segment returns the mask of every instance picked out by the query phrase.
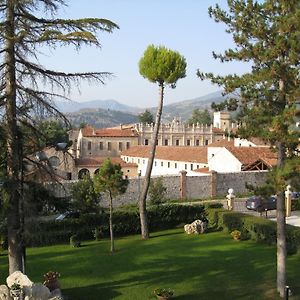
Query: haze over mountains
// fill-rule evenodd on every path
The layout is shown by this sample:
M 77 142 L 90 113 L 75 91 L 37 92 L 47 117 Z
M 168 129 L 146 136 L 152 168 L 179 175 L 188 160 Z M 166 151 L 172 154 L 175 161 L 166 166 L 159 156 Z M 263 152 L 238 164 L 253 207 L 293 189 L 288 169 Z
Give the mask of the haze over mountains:
M 65 101 L 57 101 L 56 105 L 60 111 L 66 114 L 66 115 L 74 126 L 78 126 L 82 123 L 86 123 L 98 128 L 115 126 L 120 124 L 133 123 L 138 122 L 138 114 L 144 112 L 146 108 L 151 111 L 154 115 L 156 111 L 156 107 L 144 108 L 139 108 L 126 105 L 114 100 L 96 100 L 85 102 Z M 164 123 L 172 121 L 174 117 L 181 118 L 182 121 L 185 121 L 191 117 L 193 110 L 197 108 L 202 109 L 210 109 L 211 104 L 212 102 L 219 103 L 226 99 L 221 92 L 215 92 L 198 98 L 186 100 L 170 104 L 164 106 L 162 119 Z

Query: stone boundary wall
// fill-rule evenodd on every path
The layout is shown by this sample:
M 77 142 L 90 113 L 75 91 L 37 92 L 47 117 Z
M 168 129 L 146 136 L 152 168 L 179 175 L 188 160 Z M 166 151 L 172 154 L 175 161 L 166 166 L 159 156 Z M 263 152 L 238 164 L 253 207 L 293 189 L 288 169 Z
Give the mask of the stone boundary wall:
M 162 176 L 163 180 L 163 184 L 167 189 L 167 199 L 177 200 L 181 199 L 183 200 L 204 199 L 217 196 L 226 196 L 229 188 L 233 188 L 235 194 L 242 194 L 248 192 L 245 185 L 247 183 L 254 185 L 259 185 L 265 182 L 267 176 L 267 172 L 263 171 L 250 172 L 229 173 L 221 173 L 213 172 L 204 176 L 186 176 L 186 172 L 181 172 L 181 175 L 169 176 Z M 114 207 L 127 204 L 134 204 L 138 203 L 138 199 L 142 188 L 143 180 L 142 178 L 137 178 L 133 179 L 129 179 L 129 184 L 126 193 L 118 197 L 114 202 Z M 54 183 L 47 183 L 46 187 L 53 191 L 56 197 L 60 197 L 62 198 L 70 195 L 70 186 L 77 181 L 67 181 L 62 184 Z M 108 199 L 104 194 L 103 197 L 102 206 L 108 206 Z M 153 177 L 154 180 L 158 177 Z
M 266 181 L 268 172 L 266 171 L 245 171 L 247 172 L 231 173 L 216 173 L 217 178 L 216 181 L 217 182 L 216 187 L 216 194 L 219 196 L 227 195 L 229 188 L 233 188 L 235 194 L 243 194 L 249 192 L 245 185 L 247 183 L 255 186 L 263 184 Z

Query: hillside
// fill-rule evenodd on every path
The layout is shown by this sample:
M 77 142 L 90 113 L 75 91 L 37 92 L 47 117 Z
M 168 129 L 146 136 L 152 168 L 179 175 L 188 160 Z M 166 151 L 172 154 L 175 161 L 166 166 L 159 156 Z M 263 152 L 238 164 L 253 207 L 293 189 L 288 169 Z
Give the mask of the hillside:
M 138 122 L 138 114 L 142 112 L 146 109 L 131 107 L 113 100 L 97 100 L 93 101 L 80 103 L 76 102 L 57 102 L 57 107 L 61 107 L 61 111 L 64 112 L 74 126 L 78 126 L 82 123 L 86 123 L 99 128 L 116 126 L 120 124 L 133 123 Z M 197 108 L 202 109 L 210 109 L 211 103 L 214 102 L 218 103 L 224 101 L 225 99 L 220 92 L 215 92 L 204 96 L 182 101 L 164 106 L 163 110 L 162 121 L 165 122 L 170 122 L 176 117 L 180 117 L 182 121 L 186 121 L 191 117 L 193 110 Z M 156 107 L 146 108 L 154 114 L 156 113 Z M 84 109 L 76 110 L 75 109 L 81 106 L 88 107 Z
M 101 109 L 108 110 L 106 109 L 112 110 L 126 112 L 134 113 L 140 111 L 140 109 L 123 104 L 115 100 L 96 100 L 83 102 L 69 101 L 62 101 L 58 100 L 54 102 L 56 106 L 59 110 L 60 111 L 64 113 L 69 113 L 78 112 L 82 110 L 90 109 L 94 109 L 96 110 L 100 108 Z
M 107 109 L 86 109 L 71 113 L 67 113 L 66 116 L 70 121 L 73 126 L 78 127 L 83 123 L 89 124 L 94 127 L 98 128 L 113 127 L 122 124 L 133 123 L 137 123 L 138 119 L 137 115 L 130 114 L 125 112 L 118 111 Z

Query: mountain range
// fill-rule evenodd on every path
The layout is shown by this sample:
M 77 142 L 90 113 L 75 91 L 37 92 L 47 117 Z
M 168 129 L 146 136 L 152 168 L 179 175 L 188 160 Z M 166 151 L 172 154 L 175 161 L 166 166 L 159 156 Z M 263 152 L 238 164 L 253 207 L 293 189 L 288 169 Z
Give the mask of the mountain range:
M 98 128 L 115 126 L 120 124 L 133 123 L 138 122 L 138 114 L 144 112 L 147 108 L 154 116 L 156 112 L 156 107 L 142 108 L 132 107 L 114 100 L 96 100 L 85 102 L 65 101 L 56 101 L 57 108 L 67 116 L 73 125 L 77 127 L 82 123 L 86 123 Z M 225 100 L 227 98 L 222 96 L 222 91 L 207 94 L 207 95 L 170 104 L 164 106 L 163 110 L 162 119 L 163 122 L 169 122 L 175 118 L 181 118 L 182 122 L 188 120 L 191 116 L 194 109 L 209 110 L 212 102 L 219 103 Z

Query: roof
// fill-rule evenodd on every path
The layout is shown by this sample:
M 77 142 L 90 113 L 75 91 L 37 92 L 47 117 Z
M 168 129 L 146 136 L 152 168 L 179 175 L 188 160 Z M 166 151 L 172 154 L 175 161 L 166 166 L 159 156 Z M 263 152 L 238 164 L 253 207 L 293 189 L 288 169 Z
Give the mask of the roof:
M 209 168 L 207 167 L 202 167 L 204 168 L 200 168 L 193 170 L 194 172 L 203 173 L 210 173 Z
M 213 133 L 220 134 L 224 134 L 224 130 L 221 129 L 216 127 L 213 127 L 212 130 Z
M 261 147 L 226 147 L 242 164 L 243 165 L 247 165 L 252 164 L 257 161 L 260 160 L 266 163 L 267 165 L 272 166 L 276 165 L 277 161 L 277 153 L 272 150 L 271 148 Z
M 226 139 L 222 139 L 218 141 L 216 141 L 208 145 L 208 147 L 234 147 L 234 141 L 235 140 L 231 139 L 228 141 L 227 137 Z
M 78 167 L 98 167 L 109 157 L 100 157 L 94 156 L 92 157 L 83 158 L 77 159 L 75 161 L 75 165 Z M 120 164 L 122 168 L 123 167 L 137 167 L 137 164 L 133 163 L 128 163 L 124 162 L 121 158 L 117 157 L 110 157 L 111 162 L 115 164 Z
M 138 134 L 136 130 L 131 128 L 104 128 L 96 129 L 89 125 L 88 125 L 81 129 L 83 137 L 138 137 Z
M 203 147 L 181 146 L 156 146 L 156 152 L 155 157 L 156 159 L 176 161 L 192 162 L 199 163 L 207 163 L 207 147 Z M 126 156 L 138 157 L 147 158 L 149 157 L 150 150 L 150 146 L 134 146 L 122 152 L 121 155 Z

